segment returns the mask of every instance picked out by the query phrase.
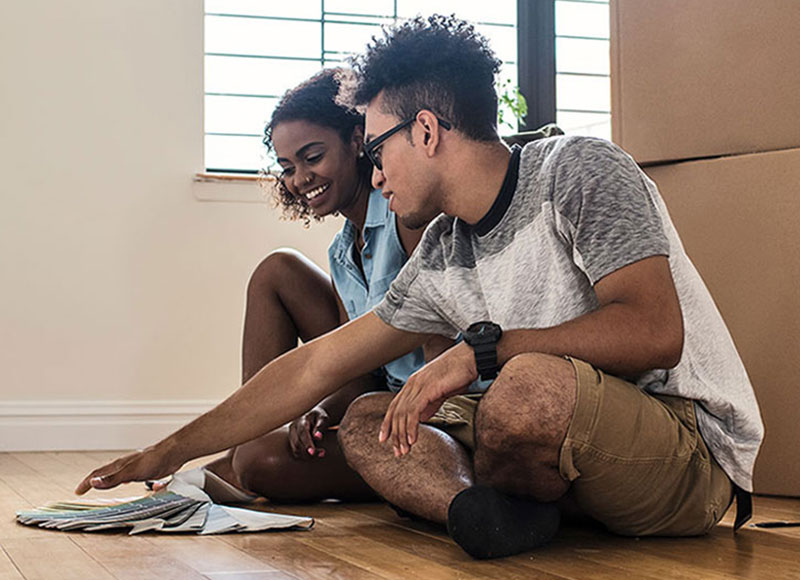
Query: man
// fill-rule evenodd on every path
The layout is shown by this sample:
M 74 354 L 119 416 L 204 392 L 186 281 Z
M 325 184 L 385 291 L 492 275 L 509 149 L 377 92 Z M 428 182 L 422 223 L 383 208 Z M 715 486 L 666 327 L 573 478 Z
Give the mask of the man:
M 727 511 L 735 487 L 750 489 L 753 464 L 763 431 L 752 389 L 729 335 L 705 287 L 686 256 L 655 187 L 623 152 L 603 140 L 575 137 L 547 139 L 510 152 L 497 138 L 494 77 L 500 65 L 484 40 L 464 21 L 439 16 L 405 22 L 374 42 L 355 64 L 359 79 L 352 98 L 366 106 L 366 150 L 376 167 L 372 177 L 404 224 L 415 228 L 438 215 L 382 303 L 372 312 L 274 361 L 215 409 L 154 446 L 94 471 L 76 491 L 169 474 L 189 459 L 246 441 L 295 417 L 349 379 L 418 346 L 431 335 L 466 338 L 416 372 L 396 397 L 377 395 L 359 399 L 348 409 L 339 436 L 349 462 L 375 490 L 401 509 L 446 525 L 457 543 L 476 558 L 510 555 L 547 542 L 559 526 L 555 501 L 569 492 L 582 510 L 619 534 L 693 535 L 707 532 Z M 484 395 L 460 396 L 478 376 L 494 381 Z

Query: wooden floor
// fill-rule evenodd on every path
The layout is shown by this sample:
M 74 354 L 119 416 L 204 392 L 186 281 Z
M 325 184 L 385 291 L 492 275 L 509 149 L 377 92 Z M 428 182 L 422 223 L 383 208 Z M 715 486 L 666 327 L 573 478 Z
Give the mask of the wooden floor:
M 593 527 L 566 527 L 551 545 L 537 551 L 501 560 L 473 561 L 435 527 L 398 518 L 385 504 L 334 504 L 272 508 L 276 511 L 314 516 L 317 522 L 313 531 L 245 534 L 200 537 L 147 534 L 131 537 L 121 533 L 66 533 L 23 526 L 14 523 L 14 511 L 70 497 L 72 488 L 87 471 L 117 454 L 105 452 L 0 453 L 0 579 L 127 579 L 131 578 L 240 580 L 408 578 L 442 579 L 507 578 L 546 579 L 712 579 L 747 578 L 763 580 L 800 579 L 800 528 L 766 529 L 745 528 L 734 538 L 731 532 L 731 513 L 710 536 L 690 539 L 633 539 L 616 537 Z M 800 500 L 759 497 L 755 499 L 755 520 L 800 520 Z M 118 497 L 142 494 L 142 486 L 138 484 L 95 495 Z

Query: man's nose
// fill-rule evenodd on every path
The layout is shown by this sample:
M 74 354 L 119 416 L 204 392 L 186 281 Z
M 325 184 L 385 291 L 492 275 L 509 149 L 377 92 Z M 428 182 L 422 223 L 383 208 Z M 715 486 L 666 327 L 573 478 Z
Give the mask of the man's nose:
M 385 177 L 382 171 L 377 168 L 378 167 L 373 167 L 372 176 L 372 185 L 374 189 L 381 189 L 385 182 Z

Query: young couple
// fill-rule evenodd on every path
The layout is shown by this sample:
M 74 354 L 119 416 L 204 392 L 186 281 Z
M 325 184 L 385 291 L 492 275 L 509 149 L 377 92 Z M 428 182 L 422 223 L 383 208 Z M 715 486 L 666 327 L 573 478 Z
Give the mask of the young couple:
M 721 519 L 735 495 L 746 496 L 763 430 L 752 388 L 729 334 L 705 286 L 686 255 L 655 186 L 626 154 L 605 140 L 581 137 L 545 139 L 511 150 L 497 137 L 494 80 L 500 63 L 475 29 L 454 16 L 405 21 L 374 41 L 354 63 L 356 83 L 340 87 L 338 99 L 366 108 L 363 151 L 373 163 L 372 180 L 400 221 L 394 239 L 409 253 L 418 231 L 430 221 L 415 251 L 377 304 L 364 300 L 368 312 L 293 350 L 298 335 L 304 340 L 330 329 L 285 322 L 292 299 L 279 296 L 284 312 L 253 323 L 260 326 L 284 322 L 296 332 L 261 370 L 254 361 L 247 383 L 218 406 L 158 443 L 95 470 L 78 485 L 78 491 L 167 476 L 191 459 L 235 447 L 230 465 L 244 487 L 263 492 L 241 469 L 253 439 L 274 437 L 286 449 L 286 431 L 273 431 L 292 421 L 288 437 L 297 454 L 321 455 L 314 438 L 322 434 L 323 460 L 342 457 L 325 443 L 315 405 L 346 408 L 337 437 L 348 466 L 342 488 L 361 498 L 367 486 L 401 509 L 443 525 L 465 551 L 477 558 L 511 555 L 546 543 L 558 530 L 560 500 L 569 496 L 581 511 L 617 533 L 629 535 L 694 535 L 706 533 Z M 337 255 L 355 282 L 372 279 L 374 255 L 367 232 L 377 196 L 340 163 L 335 174 L 316 173 L 309 137 L 282 142 L 281 122 L 272 121 L 272 142 L 288 171 L 284 183 L 293 201 L 301 195 L 318 215 L 339 209 L 350 220 L 332 247 L 332 274 L 347 313 L 354 317 L 334 268 Z M 432 341 L 443 351 L 410 376 L 397 394 L 376 392 L 333 406 L 329 397 L 349 390 L 345 400 L 369 388 L 351 382 Z M 356 163 L 363 141 L 344 131 L 334 143 Z M 333 203 L 333 194 L 354 199 L 372 195 L 359 212 L 351 202 Z M 306 130 L 324 129 L 305 119 Z M 394 227 L 390 212 L 381 227 Z

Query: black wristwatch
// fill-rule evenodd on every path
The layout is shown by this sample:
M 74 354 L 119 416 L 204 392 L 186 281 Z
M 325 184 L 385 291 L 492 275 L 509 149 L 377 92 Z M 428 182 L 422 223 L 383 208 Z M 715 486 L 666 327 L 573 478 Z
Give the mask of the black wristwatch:
M 464 334 L 464 341 L 473 348 L 476 362 L 476 366 L 481 379 L 486 380 L 493 379 L 497 376 L 499 369 L 497 358 L 497 351 L 496 346 L 502 335 L 502 330 L 500 326 L 489 321 L 480 321 L 470 325 Z

